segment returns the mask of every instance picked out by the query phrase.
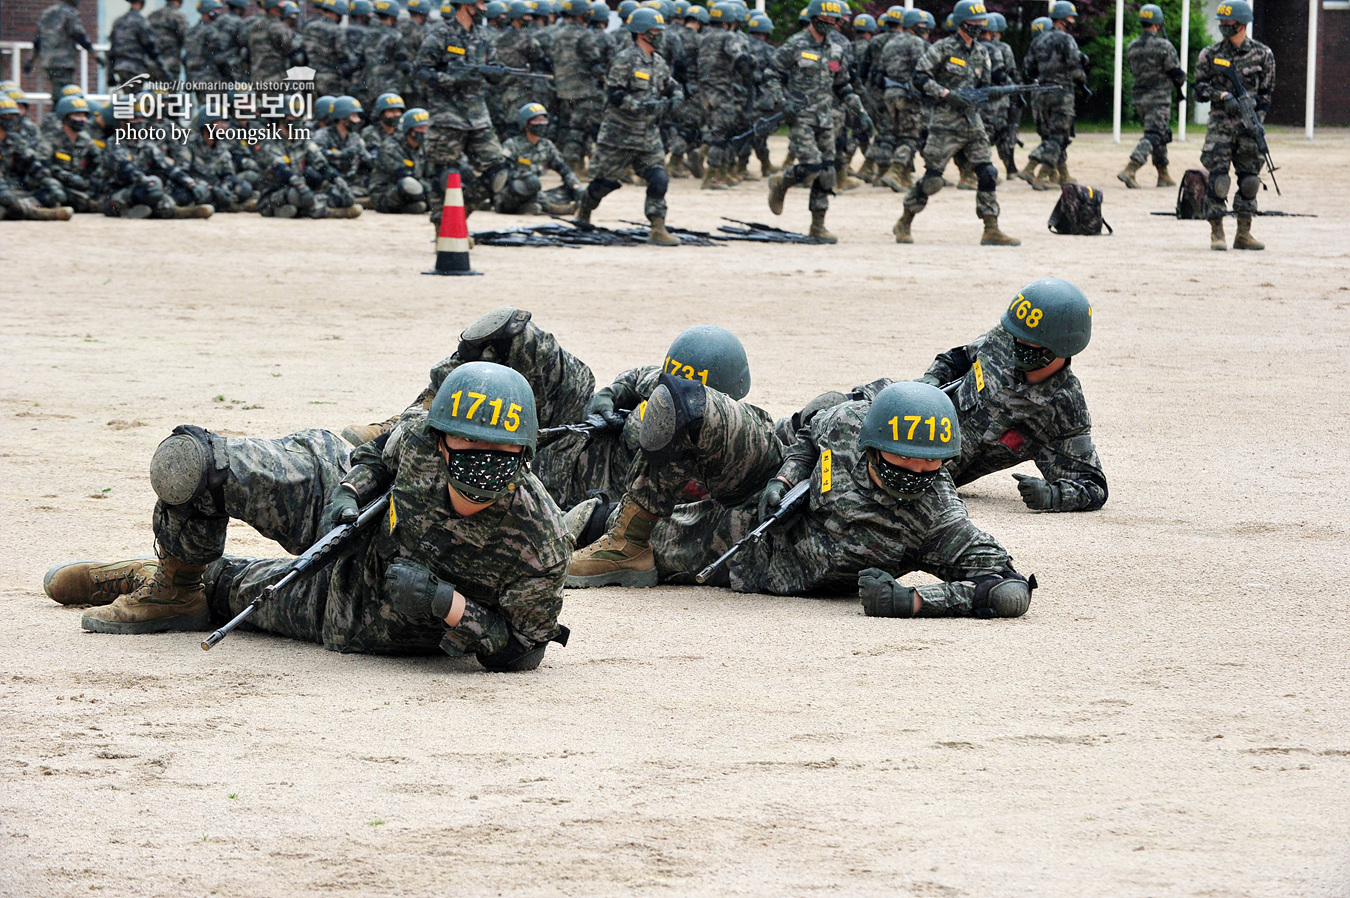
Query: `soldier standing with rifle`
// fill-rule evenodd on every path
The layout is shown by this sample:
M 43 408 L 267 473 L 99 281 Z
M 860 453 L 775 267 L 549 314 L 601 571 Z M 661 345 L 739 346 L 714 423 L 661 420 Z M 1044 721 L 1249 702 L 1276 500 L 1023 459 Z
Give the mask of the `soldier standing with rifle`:
M 1223 220 L 1230 183 L 1229 164 L 1236 168 L 1238 189 L 1233 204 L 1239 223 L 1232 247 L 1242 250 L 1263 250 L 1265 245 L 1251 237 L 1252 216 L 1257 212 L 1257 197 L 1261 184 L 1260 173 L 1269 161 L 1262 120 L 1270 105 L 1275 82 L 1275 59 L 1269 47 L 1249 37 L 1246 31 L 1254 16 L 1247 0 L 1223 0 L 1216 9 L 1223 40 L 1202 50 L 1197 61 L 1195 84 L 1196 100 L 1212 103 L 1207 135 L 1199 161 L 1209 171 L 1207 191 L 1212 250 L 1226 250 Z

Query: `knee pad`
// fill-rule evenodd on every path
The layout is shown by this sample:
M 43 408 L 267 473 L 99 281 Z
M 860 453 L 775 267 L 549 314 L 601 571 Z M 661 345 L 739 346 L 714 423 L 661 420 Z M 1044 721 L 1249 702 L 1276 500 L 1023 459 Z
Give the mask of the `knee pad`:
M 812 192 L 833 193 L 836 181 L 836 173 L 833 167 L 826 166 L 820 171 L 812 185 Z
M 796 430 L 810 423 L 813 418 L 820 412 L 834 407 L 849 400 L 849 396 L 839 391 L 829 391 L 819 395 L 806 404 L 801 410 L 791 416 L 794 440 Z
M 1144 139 L 1148 141 L 1153 148 L 1158 148 L 1164 145 L 1168 142 L 1168 138 L 1164 132 L 1150 131 L 1146 130 L 1144 133 Z
M 158 176 L 151 176 L 134 188 L 132 194 L 135 203 L 153 206 L 159 203 L 164 196 L 162 182 Z
M 619 181 L 607 179 L 597 179 L 591 181 L 587 188 L 587 192 L 591 197 L 597 203 L 604 197 L 622 187 Z
M 944 185 L 942 174 L 940 170 L 927 169 L 924 174 L 920 184 L 922 190 L 925 195 L 930 196 L 934 195 L 940 191 Z
M 669 178 L 665 168 L 658 166 L 654 166 L 645 170 L 642 174 L 643 179 L 647 182 L 646 196 L 658 199 L 666 195 L 669 183 Z
M 483 350 L 490 345 L 495 349 L 498 359 L 505 359 L 509 353 L 510 345 L 525 329 L 532 316 L 532 312 L 511 307 L 501 307 L 483 315 L 462 331 L 457 352 L 462 361 L 477 361 L 483 357 Z
M 687 433 L 691 442 L 697 443 L 706 408 L 706 388 L 702 383 L 662 373 L 657 388 L 648 400 L 642 415 L 638 436 L 639 446 L 648 457 L 658 463 L 666 456 L 680 434 Z
M 1255 200 L 1260 190 L 1261 183 L 1259 178 L 1256 174 L 1238 173 L 1238 188 L 1240 196 L 1247 200 Z
M 1209 179 L 1211 191 L 1215 196 L 1222 197 L 1226 197 L 1231 186 L 1231 179 L 1227 168 L 1210 172 L 1210 179 Z
M 190 502 L 207 492 L 219 489 L 225 482 L 229 469 L 228 458 L 223 440 L 200 427 L 192 425 L 179 425 L 156 449 L 150 464 L 151 485 L 158 497 L 168 505 L 177 506 Z
M 398 185 L 400 192 L 406 197 L 414 200 L 423 196 L 424 192 L 423 186 L 420 181 L 412 177 L 406 176 L 399 180 Z
M 1029 579 L 1015 572 L 1010 572 L 1006 577 L 988 576 L 977 579 L 972 605 L 975 616 L 1009 618 L 1022 616 L 1029 608 L 1033 591 L 1037 585 L 1034 575 Z
M 541 191 L 541 184 L 537 175 L 532 172 L 528 172 L 524 174 L 511 179 L 507 185 L 511 193 L 520 198 L 530 198 L 535 196 Z
M 997 169 L 990 163 L 985 163 L 976 168 L 975 172 L 978 180 L 977 189 L 982 192 L 991 192 L 996 189 L 998 178 Z

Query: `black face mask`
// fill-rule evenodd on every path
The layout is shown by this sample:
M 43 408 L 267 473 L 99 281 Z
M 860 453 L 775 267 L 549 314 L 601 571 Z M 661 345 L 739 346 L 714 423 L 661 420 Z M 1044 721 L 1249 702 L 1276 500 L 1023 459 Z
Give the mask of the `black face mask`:
M 977 24 L 973 22 L 967 22 L 962 24 L 961 28 L 964 33 L 971 38 L 976 41 L 980 40 L 985 28 L 985 24 Z
M 1041 369 L 1054 362 L 1056 358 L 1055 354 L 1049 349 L 1015 341 L 1013 347 L 1015 365 L 1019 371 L 1027 372 Z
M 87 124 L 87 120 L 78 120 L 73 118 L 66 118 L 65 124 L 75 132 L 79 132 L 84 130 Z
M 1236 35 L 1239 31 L 1241 26 L 1235 23 L 1233 24 L 1220 24 L 1219 28 L 1223 37 L 1226 39 L 1230 39 Z
M 824 19 L 818 18 L 812 20 L 813 26 L 818 33 L 824 37 L 835 30 L 835 23 Z
M 512 481 L 521 468 L 523 453 L 513 453 L 501 450 L 447 449 L 450 484 L 472 502 L 483 503 L 500 498 L 508 493 Z
M 938 474 L 938 470 L 923 472 L 913 471 L 888 462 L 876 450 L 869 450 L 870 459 L 884 490 L 895 499 L 902 501 L 911 501 L 920 497 L 932 486 Z

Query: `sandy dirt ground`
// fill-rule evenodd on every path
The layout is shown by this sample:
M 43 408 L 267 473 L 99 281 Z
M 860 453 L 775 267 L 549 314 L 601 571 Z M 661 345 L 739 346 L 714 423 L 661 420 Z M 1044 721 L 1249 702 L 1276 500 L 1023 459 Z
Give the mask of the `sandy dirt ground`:
M 0 893 L 17 896 L 564 895 L 857 895 L 1350 896 L 1350 624 L 1346 620 L 1350 301 L 1350 134 L 1330 132 L 1311 145 L 1292 133 L 1271 140 L 1285 197 L 1262 193 L 1264 206 L 1321 217 L 1258 220 L 1264 254 L 1211 253 L 1205 224 L 1148 216 L 1173 205 L 1171 190 L 1125 191 L 1113 178 L 1129 150 L 1092 135 L 1073 145 L 1071 170 L 1104 192 L 1114 237 L 1060 238 L 1044 230 L 1055 196 L 1017 184 L 1000 190 L 1005 230 L 1024 239 L 1020 249 L 980 248 L 973 193 L 945 190 L 918 220 L 913 247 L 891 242 L 900 197 L 871 187 L 838 196 L 829 217 L 838 247 L 477 249 L 478 279 L 422 278 L 433 257 L 425 221 L 372 215 L 353 221 L 298 222 L 223 215 L 209 221 L 127 222 L 86 215 L 69 224 L 1 223 L 0 357 Z M 531 675 L 488 675 L 457 662 L 347 656 L 259 633 L 239 633 L 206 655 L 190 633 L 129 638 L 90 634 L 41 592 L 42 572 L 62 559 L 127 557 L 151 551 L 148 457 L 176 423 L 259 437 L 380 419 L 409 402 L 476 314 L 505 303 L 528 308 L 605 379 L 634 364 L 658 363 L 674 334 L 693 323 L 720 323 L 742 336 L 754 367 L 753 401 L 784 414 L 819 392 L 884 376 L 917 377 L 936 353 L 988 330 L 1021 285 L 1048 274 L 1077 281 L 1095 303 L 1095 339 L 1074 365 L 1085 386 L 1112 495 L 1099 513 L 1030 514 L 1006 473 L 962 489 L 971 513 L 1042 585 L 1027 616 L 1013 621 L 865 619 L 857 602 L 753 597 L 704 588 L 570 591 L 562 615 L 574 638 Z M 723 215 L 769 221 L 762 182 L 715 194 L 679 180 L 670 194 L 671 224 L 708 229 Z M 599 223 L 641 218 L 641 191 L 628 186 L 605 201 Z M 231 552 L 280 554 L 247 527 L 234 526 Z M 779 225 L 806 230 L 806 193 L 793 190 Z M 1200 152 L 1196 134 L 1174 148 L 1177 174 Z M 473 229 L 519 222 L 480 214 Z

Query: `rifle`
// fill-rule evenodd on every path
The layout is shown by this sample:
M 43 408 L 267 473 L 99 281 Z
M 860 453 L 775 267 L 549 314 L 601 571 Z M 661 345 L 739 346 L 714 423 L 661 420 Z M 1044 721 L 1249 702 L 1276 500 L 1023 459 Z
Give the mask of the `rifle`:
M 809 495 L 811 483 L 809 478 L 791 488 L 784 496 L 776 510 L 744 537 L 733 545 L 718 558 L 699 572 L 696 576 L 697 583 L 704 584 L 718 568 L 728 561 L 746 546 L 761 539 L 768 530 L 786 519 Z
M 504 75 L 533 78 L 553 81 L 554 75 L 546 73 L 535 72 L 527 67 L 513 67 L 494 64 L 477 64 L 456 62 L 452 64 L 452 68 L 457 67 L 476 70 L 488 74 Z
M 901 89 L 905 91 L 907 98 L 916 100 L 923 99 L 923 94 L 915 89 L 911 82 L 902 82 L 883 76 L 883 87 L 890 89 Z
M 1316 214 L 1298 213 L 1292 213 L 1275 210 L 1260 210 L 1249 214 L 1256 216 L 1275 217 L 1320 217 Z M 1176 217 L 1176 212 L 1172 211 L 1153 211 L 1149 215 L 1158 216 Z M 1230 217 L 1237 216 L 1239 213 L 1233 210 L 1226 210 L 1224 214 Z
M 1019 85 L 1015 84 L 977 88 L 961 88 L 949 91 L 967 100 L 969 105 L 965 108 L 967 120 L 973 124 L 978 123 L 979 105 L 1003 96 L 1057 92 L 1064 90 L 1063 86 L 1051 84 L 1035 84 Z
M 818 239 L 797 232 L 793 232 L 760 223 L 740 221 L 723 216 L 724 220 L 741 227 L 722 225 L 718 227 L 718 231 L 727 236 L 718 235 L 715 239 L 771 243 L 816 244 L 821 243 Z
M 538 441 L 550 440 L 571 433 L 590 435 L 599 432 L 606 432 L 612 429 L 612 425 L 600 419 L 598 414 L 587 418 L 581 422 L 539 429 L 537 436 Z M 620 418 L 625 418 L 630 414 L 630 410 L 620 409 L 615 412 Z
M 1263 157 L 1278 195 L 1282 195 L 1274 174 L 1277 169 L 1273 162 L 1268 147 L 1265 130 L 1255 107 L 1254 99 L 1248 93 L 1235 68 L 1230 65 L 1224 70 L 1233 86 L 1232 96 L 1238 101 L 1240 109 L 1239 113 L 1244 127 L 1253 137 Z
M 209 635 L 201 644 L 202 649 L 208 651 L 222 640 L 235 628 L 256 611 L 261 604 L 292 583 L 321 570 L 350 548 L 359 536 L 387 513 L 391 494 L 385 493 L 362 511 L 355 522 L 340 525 L 332 529 L 301 555 L 295 558 L 287 572 L 280 580 L 264 588 L 263 593 L 226 624 Z
M 739 151 L 745 141 L 754 138 L 762 139 L 767 137 L 775 126 L 784 119 L 784 114 L 781 112 L 756 120 L 749 130 L 730 138 L 730 144 Z

